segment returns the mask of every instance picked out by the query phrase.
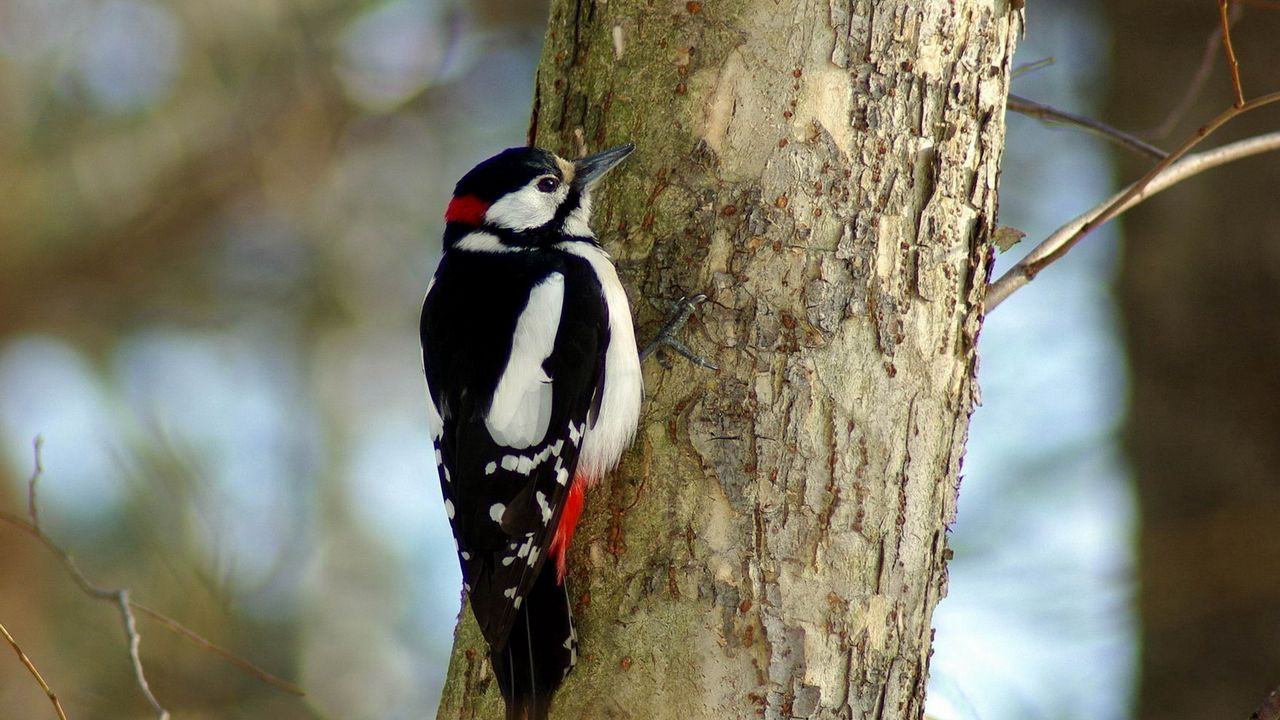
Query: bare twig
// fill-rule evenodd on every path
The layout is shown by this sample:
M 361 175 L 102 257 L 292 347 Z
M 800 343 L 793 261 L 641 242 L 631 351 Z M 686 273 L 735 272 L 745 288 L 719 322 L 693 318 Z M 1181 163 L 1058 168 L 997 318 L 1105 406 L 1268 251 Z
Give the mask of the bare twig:
M 22 663 L 36 680 L 51 702 L 60 720 L 68 720 L 59 700 L 36 667 L 2 623 L 0 623 L 0 631 L 13 649 Z
M 1043 269 L 1063 256 L 1093 230 L 1144 199 L 1190 176 L 1235 159 L 1280 148 L 1280 133 L 1271 133 L 1235 143 L 1179 161 L 1184 155 L 1223 125 L 1243 113 L 1280 101 L 1280 92 L 1267 94 L 1250 101 L 1245 101 L 1239 75 L 1239 70 L 1230 36 L 1230 26 L 1239 12 L 1228 13 L 1232 0 L 1219 0 L 1220 26 L 1211 40 L 1211 45 L 1216 44 L 1216 35 L 1221 35 L 1231 70 L 1235 103 L 1196 131 L 1175 150 L 1157 163 L 1140 179 L 1099 206 L 1087 212 L 1053 233 L 988 288 L 985 305 L 988 312 L 996 307 L 1013 292 L 1029 283 Z M 1210 55 L 1203 63 L 1200 75 L 1207 76 L 1212 59 Z M 1183 104 L 1187 104 L 1193 92 L 1183 98 Z
M 122 616 L 122 622 L 128 642 L 130 663 L 140 690 L 160 720 L 169 720 L 170 716 L 167 710 L 160 704 L 151 691 L 147 682 L 143 665 L 138 651 L 141 640 L 128 598 L 128 590 L 106 590 L 98 587 L 88 580 L 69 554 L 33 524 L 10 513 L 0 511 L 0 520 L 21 529 L 37 539 L 56 555 L 76 583 L 84 593 L 95 599 L 110 602 L 117 606 Z
M 33 526 L 38 530 L 40 527 L 37 504 L 37 485 L 44 471 L 42 463 L 42 453 L 43 437 L 37 434 L 33 441 L 34 469 L 28 481 L 28 514 Z
M 184 637 L 207 651 L 220 657 L 238 666 L 246 672 L 295 696 L 302 697 L 306 694 L 303 689 L 256 666 L 226 649 L 208 640 L 166 615 L 131 600 L 131 607 L 138 612 L 160 623 L 175 633 Z
M 140 654 L 140 648 L 141 636 L 137 629 L 136 619 L 133 613 L 127 589 L 122 589 L 114 592 L 115 601 L 120 612 L 122 621 L 129 644 L 129 654 L 136 682 L 142 693 L 160 720 L 169 720 L 170 714 L 159 702 L 151 690 L 146 677 Z
M 1099 225 L 1153 195 L 1196 174 L 1246 157 L 1280 149 L 1280 130 L 1188 156 L 1171 165 L 1162 162 L 1152 173 L 1061 227 L 1038 245 L 1016 265 L 989 286 L 986 296 L 986 309 L 989 313 L 1015 291 L 1026 285 L 1046 266 L 1066 253 L 1073 245 Z M 1280 92 L 1258 100 L 1270 98 L 1272 102 L 1280 100 Z M 1183 146 L 1174 155 L 1186 153 Z M 1251 103 L 1246 103 L 1246 108 L 1255 106 Z
M 167 628 L 215 654 L 234 663 L 264 681 L 297 696 L 305 695 L 301 689 L 259 668 L 209 641 L 172 618 L 132 601 L 128 589 L 108 590 L 98 587 L 88 579 L 69 553 L 51 539 L 33 520 L 38 517 L 33 490 L 43 470 L 40 454 L 41 443 L 38 438 L 35 443 L 35 470 L 29 484 L 28 511 L 32 519 L 28 520 L 8 512 L 0 511 L 0 521 L 16 527 L 37 540 L 56 556 L 81 591 L 94 599 L 112 603 L 119 611 L 129 647 L 129 658 L 138 687 L 160 720 L 169 720 L 170 715 L 151 692 L 139 651 L 141 638 L 133 611 L 140 612 L 163 624 Z
M 1230 22 L 1228 16 L 1228 6 L 1232 0 L 1218 0 L 1219 11 L 1223 43 L 1231 74 L 1233 87 L 1235 95 L 1235 102 L 1234 107 L 1239 108 L 1243 107 L 1245 103 L 1244 95 L 1241 82 L 1238 62 L 1233 48 L 1230 31 Z
M 1206 40 L 1201 59 L 1196 71 L 1179 101 L 1160 124 L 1151 130 L 1141 133 L 1146 137 L 1161 139 L 1170 135 L 1200 95 L 1210 76 L 1218 53 L 1218 47 L 1223 35 L 1223 26 L 1217 26 Z M 1230 8 L 1227 25 L 1233 24 L 1242 14 L 1240 6 L 1236 5 Z
M 1073 125 L 1093 132 L 1135 152 L 1159 160 L 1168 155 L 1165 151 L 1130 134 L 1095 119 L 1062 110 L 1016 95 L 1010 94 L 1008 98 L 1008 108 L 1018 113 L 1046 121 Z
M 1011 73 L 1011 78 L 1016 78 L 1024 74 L 1028 74 L 1053 65 L 1056 63 L 1056 58 L 1050 56 L 1031 62 L 1020 65 L 1014 68 Z

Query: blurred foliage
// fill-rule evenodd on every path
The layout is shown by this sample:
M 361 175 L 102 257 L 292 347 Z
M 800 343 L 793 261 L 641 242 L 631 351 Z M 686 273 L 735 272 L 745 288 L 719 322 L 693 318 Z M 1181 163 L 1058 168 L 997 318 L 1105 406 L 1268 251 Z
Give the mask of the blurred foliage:
M 432 715 L 451 636 L 458 580 L 438 504 L 432 466 L 422 446 L 423 403 L 416 335 L 416 311 L 439 250 L 440 214 L 454 182 L 477 158 L 522 142 L 546 13 L 545 2 L 253 0 L 12 0 L 0 5 L 0 392 L 0 505 L 22 513 L 34 434 L 46 437 L 41 520 L 98 585 L 131 588 L 134 598 L 309 691 L 295 700 L 141 617 L 142 653 L 155 694 L 177 718 L 418 718 Z M 53 557 L 30 537 L 0 526 L 0 615 L 75 718 L 139 718 L 152 716 L 133 681 L 115 609 L 81 594 Z M 47 701 L 16 661 L 0 669 L 0 718 L 53 717 Z

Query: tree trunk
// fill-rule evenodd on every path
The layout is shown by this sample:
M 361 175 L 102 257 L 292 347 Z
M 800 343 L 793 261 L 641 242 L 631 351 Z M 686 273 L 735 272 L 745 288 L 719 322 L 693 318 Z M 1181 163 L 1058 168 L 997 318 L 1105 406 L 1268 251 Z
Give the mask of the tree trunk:
M 619 470 L 591 496 L 570 562 L 582 658 L 558 696 L 552 715 L 562 718 L 914 718 L 922 715 L 934 606 L 945 591 L 946 530 L 954 515 L 961 456 L 975 395 L 975 346 L 990 258 L 1010 61 L 1021 15 L 1002 1 L 667 2 L 555 0 L 537 83 L 530 140 L 569 156 L 630 140 L 639 146 L 598 201 L 594 223 L 629 286 L 643 339 L 680 295 L 704 290 L 712 297 L 688 339 L 722 369 L 714 373 L 677 360 L 671 370 L 648 364 L 646 411 L 636 443 Z M 473 619 L 463 612 L 440 718 L 497 718 L 502 705 Z
M 1280 167 L 1274 155 L 1266 154 L 1174 187 L 1127 214 L 1119 294 L 1132 379 L 1132 399 L 1126 432 L 1141 512 L 1138 588 L 1142 637 L 1138 717 L 1165 720 L 1246 716 L 1280 680 L 1280 537 L 1275 529 L 1280 496 L 1280 335 L 1276 331 L 1275 307 L 1280 306 L 1280 261 L 1276 253 Z M 1112 120 L 1122 128 L 1156 127 L 1186 91 L 1217 21 L 1216 8 L 1204 2 L 1105 3 L 1115 28 L 1115 46 L 1123 51 L 1112 102 Z M 1280 16 L 1248 7 L 1232 32 L 1248 96 L 1279 90 L 1275 70 L 1280 64 Z M 1220 53 L 1205 89 L 1164 144 L 1171 145 L 1232 103 L 1229 75 Z M 1276 129 L 1276 113 L 1264 111 L 1234 120 L 1212 144 Z M 1146 166 L 1124 157 L 1126 177 L 1136 177 Z

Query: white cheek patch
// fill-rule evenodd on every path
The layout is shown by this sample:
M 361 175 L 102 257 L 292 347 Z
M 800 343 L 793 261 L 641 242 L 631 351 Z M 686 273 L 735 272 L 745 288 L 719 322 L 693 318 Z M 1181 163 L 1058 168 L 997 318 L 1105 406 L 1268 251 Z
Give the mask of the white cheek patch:
M 465 236 L 455 244 L 453 248 L 474 252 L 499 253 L 519 252 L 523 248 L 503 244 L 498 237 L 490 233 L 479 231 L 474 231 Z
M 565 218 L 564 229 L 567 234 L 578 237 L 595 237 L 589 226 L 589 220 L 591 209 L 591 197 L 589 193 L 583 192 L 580 197 L 578 206 Z
M 497 444 L 515 449 L 527 448 L 539 442 L 545 437 L 549 423 L 553 396 L 553 383 L 542 365 L 553 349 L 560 321 L 564 297 L 564 275 L 554 272 L 534 288 L 517 322 L 510 356 L 499 381 L 485 419 L 487 429 Z M 518 468 L 519 459 L 506 455 L 502 460 L 502 468 L 509 470 Z
M 504 196 L 490 206 L 485 215 L 485 220 L 488 224 L 516 231 L 520 231 L 543 226 L 553 219 L 559 206 L 566 196 L 568 191 L 567 185 L 562 183 L 555 192 L 541 192 L 537 187 L 538 178 L 518 190 Z

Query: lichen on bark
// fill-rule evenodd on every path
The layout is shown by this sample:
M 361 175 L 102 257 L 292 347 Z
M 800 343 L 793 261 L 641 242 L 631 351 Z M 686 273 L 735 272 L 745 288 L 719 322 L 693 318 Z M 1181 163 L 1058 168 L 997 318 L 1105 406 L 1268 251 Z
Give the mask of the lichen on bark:
M 571 156 L 630 140 L 639 148 L 599 197 L 593 225 L 617 260 L 644 338 L 678 296 L 700 291 L 711 295 L 688 341 L 722 368 L 712 373 L 682 362 L 646 367 L 647 405 L 635 445 L 617 471 L 593 493 L 570 560 L 582 659 L 557 698 L 553 716 L 564 718 L 915 718 L 922 714 L 933 608 L 945 591 L 946 530 L 954 518 L 961 454 L 976 395 L 976 341 L 990 257 L 1010 60 L 1022 16 L 1003 2 L 675 2 L 555 0 L 538 78 L 530 141 Z M 501 717 L 501 706 L 474 623 L 464 612 L 440 718 Z

